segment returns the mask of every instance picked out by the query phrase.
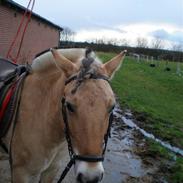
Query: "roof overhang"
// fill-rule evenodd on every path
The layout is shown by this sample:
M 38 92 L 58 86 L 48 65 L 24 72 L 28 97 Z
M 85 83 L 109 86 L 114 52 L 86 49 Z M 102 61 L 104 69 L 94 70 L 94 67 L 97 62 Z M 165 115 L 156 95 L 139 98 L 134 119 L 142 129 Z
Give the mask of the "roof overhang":
M 11 0 L 0 0 L 0 3 L 9 7 L 14 8 L 20 11 L 24 12 L 26 9 L 25 7 Z M 63 30 L 63 28 L 56 24 L 54 24 L 54 23 L 39 15 L 33 12 L 32 11 L 32 15 L 33 17 L 38 19 L 50 25 L 51 26 L 52 26 L 61 31 Z

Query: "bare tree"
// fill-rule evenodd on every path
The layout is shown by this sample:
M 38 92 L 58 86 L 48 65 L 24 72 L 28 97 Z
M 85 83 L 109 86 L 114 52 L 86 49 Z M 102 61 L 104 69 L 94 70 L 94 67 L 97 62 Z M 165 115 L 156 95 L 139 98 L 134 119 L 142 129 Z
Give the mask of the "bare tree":
M 74 41 L 75 32 L 70 29 L 71 28 L 65 27 L 61 33 L 61 41 Z
M 119 43 L 119 41 L 115 38 L 110 38 L 112 39 L 107 39 L 107 44 L 114 45 L 118 45 Z
M 147 39 L 142 37 L 138 37 L 136 41 L 136 46 L 140 48 L 147 48 L 148 47 L 148 43 Z
M 183 43 L 173 43 L 172 46 L 172 50 L 174 51 L 183 52 Z
M 129 40 L 128 40 L 124 38 L 122 39 L 120 39 L 119 42 L 121 46 L 129 46 Z
M 152 48 L 157 49 L 163 49 L 164 47 L 164 41 L 159 37 L 154 37 L 152 41 Z
M 105 42 L 104 38 L 98 38 L 100 39 L 96 38 L 94 41 L 94 43 L 99 44 L 105 44 Z

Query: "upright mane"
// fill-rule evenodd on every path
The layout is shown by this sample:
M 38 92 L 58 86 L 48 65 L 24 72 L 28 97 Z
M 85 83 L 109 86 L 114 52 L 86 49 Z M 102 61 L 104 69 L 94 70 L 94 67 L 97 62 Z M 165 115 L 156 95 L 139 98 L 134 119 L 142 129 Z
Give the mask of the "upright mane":
M 75 87 L 72 91 L 73 95 L 77 90 L 79 86 L 80 86 L 82 82 L 86 80 L 91 78 L 92 79 L 102 78 L 108 80 L 107 75 L 106 77 L 103 75 L 99 74 L 98 69 L 101 64 L 100 62 L 95 61 L 95 59 L 87 55 L 85 56 L 87 57 L 81 60 L 81 64 L 79 72 L 75 75 L 69 78 L 66 82 L 67 83 L 74 79 L 76 79 L 77 83 L 76 81 L 76 85 Z M 87 51 L 86 52 L 87 54 Z
M 94 62 L 99 63 L 97 64 L 101 63 L 92 50 L 88 49 L 78 48 L 73 48 L 71 49 L 57 49 L 58 52 L 71 61 L 76 64 L 82 65 L 81 64 L 83 59 L 88 58 L 92 58 Z M 44 70 L 44 69 L 49 67 L 55 63 L 55 61 L 50 51 L 47 51 L 37 57 L 33 60 L 32 67 L 33 71 L 40 72 L 38 71 Z

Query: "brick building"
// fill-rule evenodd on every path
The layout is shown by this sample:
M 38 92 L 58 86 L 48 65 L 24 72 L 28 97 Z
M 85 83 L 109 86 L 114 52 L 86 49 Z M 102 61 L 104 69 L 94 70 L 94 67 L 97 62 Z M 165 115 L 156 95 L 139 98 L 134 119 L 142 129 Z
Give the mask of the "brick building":
M 24 39 L 20 55 L 18 61 L 18 63 L 30 62 L 34 58 L 36 54 L 51 47 L 53 47 L 58 46 L 60 38 L 60 33 L 63 29 L 59 26 L 42 17 L 35 13 L 32 13 L 32 16 L 27 29 Z M 13 40 L 19 25 L 25 9 L 24 7 L 18 4 L 11 0 L 0 0 L 0 57 L 6 57 L 9 48 L 12 41 Z M 14 58 L 18 50 L 18 45 L 20 41 L 20 35 L 18 38 L 17 44 L 14 48 L 12 54 Z

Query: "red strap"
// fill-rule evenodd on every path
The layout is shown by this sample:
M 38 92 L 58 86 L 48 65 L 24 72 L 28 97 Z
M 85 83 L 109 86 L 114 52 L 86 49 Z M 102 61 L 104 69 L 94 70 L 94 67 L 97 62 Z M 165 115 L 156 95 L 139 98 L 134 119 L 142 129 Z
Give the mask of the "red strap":
M 0 109 L 0 122 L 2 119 L 8 104 L 10 100 L 14 90 L 15 86 L 16 85 L 12 85 L 10 89 L 8 91 L 6 95 L 4 100 L 3 101 L 2 107 Z
M 27 8 L 26 8 L 21 20 L 21 21 L 15 36 L 13 40 L 14 41 L 12 41 L 6 56 L 7 60 L 9 58 L 11 58 L 14 63 L 16 63 L 18 58 L 19 57 L 23 42 L 26 31 L 31 18 L 32 13 L 35 2 L 35 0 L 33 0 L 33 3 L 32 0 L 29 0 L 29 2 Z M 15 46 L 17 40 L 18 45 L 19 45 L 17 54 L 16 54 L 15 58 L 12 58 L 11 52 Z M 21 33 L 21 36 L 20 43 L 18 43 L 18 37 Z M 32 6 L 30 10 L 29 11 L 29 7 L 31 4 L 32 2 Z M 27 20 L 24 19 L 28 16 Z M 25 26 L 24 24 L 25 21 Z M 22 31 L 23 28 L 23 33 Z M 24 25 L 24 29 L 23 27 Z

